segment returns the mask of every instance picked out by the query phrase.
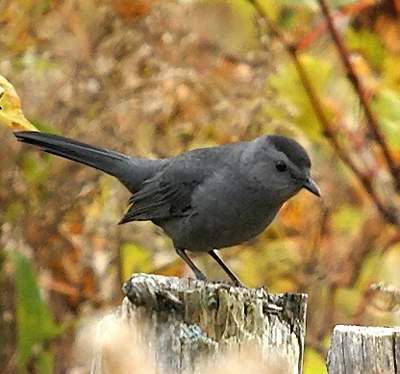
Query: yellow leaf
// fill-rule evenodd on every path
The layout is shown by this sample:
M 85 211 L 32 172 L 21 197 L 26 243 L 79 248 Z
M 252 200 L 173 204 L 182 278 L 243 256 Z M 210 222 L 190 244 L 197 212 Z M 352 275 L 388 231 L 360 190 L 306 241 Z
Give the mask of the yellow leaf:
M 33 131 L 38 131 L 38 129 L 30 122 L 26 119 L 22 111 L 20 99 L 11 83 L 4 78 L 4 77 L 0 75 L 0 122 L 14 131 L 26 130 Z

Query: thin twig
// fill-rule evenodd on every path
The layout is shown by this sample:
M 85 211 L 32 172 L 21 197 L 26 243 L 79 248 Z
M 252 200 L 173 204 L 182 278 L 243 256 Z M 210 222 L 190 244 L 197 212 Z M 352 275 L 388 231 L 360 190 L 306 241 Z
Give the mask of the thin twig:
M 285 49 L 291 58 L 293 62 L 302 84 L 317 118 L 321 124 L 324 130 L 324 134 L 332 146 L 343 163 L 349 167 L 355 175 L 369 196 L 379 212 L 386 221 L 393 224 L 398 224 L 397 218 L 390 209 L 385 206 L 379 197 L 373 186 L 372 182 L 368 175 L 361 170 L 356 165 L 340 144 L 333 126 L 323 110 L 323 106 L 319 97 L 300 59 L 296 45 L 290 42 L 277 26 L 272 22 L 265 11 L 257 0 L 247 0 L 255 9 L 259 15 L 264 21 L 271 34 L 275 36 Z
M 348 51 L 335 27 L 332 15 L 326 2 L 326 0 L 318 0 L 322 12 L 325 18 L 326 18 L 327 26 L 343 64 L 347 72 L 347 76 L 353 87 L 357 95 L 364 110 L 367 121 L 367 125 L 375 140 L 381 149 L 386 163 L 393 177 L 397 191 L 400 191 L 400 169 L 392 157 L 385 139 L 382 133 L 376 117 L 371 109 L 366 92 L 361 81 L 356 73 L 350 60 L 350 56 Z
M 332 14 L 333 20 L 347 18 L 353 14 L 357 14 L 364 9 L 370 7 L 372 4 L 363 0 L 360 0 L 356 2 L 339 8 L 336 12 Z M 307 49 L 319 36 L 325 32 L 327 28 L 327 24 L 325 20 L 324 20 L 319 23 L 309 32 L 297 43 L 297 47 L 298 51 Z

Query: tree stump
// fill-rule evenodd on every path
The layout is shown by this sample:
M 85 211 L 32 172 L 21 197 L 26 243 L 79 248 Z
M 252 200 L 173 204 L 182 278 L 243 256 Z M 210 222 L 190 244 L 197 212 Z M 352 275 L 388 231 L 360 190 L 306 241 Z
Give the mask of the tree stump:
M 151 353 L 149 360 L 155 363 L 154 372 L 179 374 L 213 372 L 203 368 L 210 367 L 228 352 L 256 352 L 260 356 L 255 361 L 270 373 L 301 373 L 304 343 L 306 307 L 307 296 L 303 294 L 268 294 L 263 288 L 251 289 L 231 286 L 227 284 L 144 274 L 135 274 L 122 286 L 125 297 L 122 304 L 114 314 L 114 317 L 126 323 L 126 329 L 137 331 L 135 342 L 115 342 L 116 345 L 129 344 L 139 347 L 146 347 Z M 104 344 L 97 344 L 91 372 L 105 374 L 110 373 L 105 360 Z M 110 332 L 105 317 L 97 326 L 98 336 L 96 340 L 101 342 Z
M 328 369 L 328 374 L 356 374 L 360 373 L 377 374 L 400 374 L 400 328 L 372 327 L 349 326 L 337 325 L 334 330 L 327 361 Z

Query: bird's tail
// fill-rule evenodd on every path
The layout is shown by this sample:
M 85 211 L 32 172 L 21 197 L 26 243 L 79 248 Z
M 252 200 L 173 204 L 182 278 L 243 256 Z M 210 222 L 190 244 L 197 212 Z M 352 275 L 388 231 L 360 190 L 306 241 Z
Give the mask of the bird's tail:
M 60 136 L 41 132 L 22 131 L 13 133 L 19 141 L 40 147 L 44 151 L 48 153 L 60 156 L 64 158 L 78 162 L 100 170 L 117 178 L 130 190 L 136 190 L 141 183 L 151 171 L 151 167 L 147 167 L 146 162 L 151 163 L 151 160 L 132 158 L 123 154 L 90 145 L 74 140 Z

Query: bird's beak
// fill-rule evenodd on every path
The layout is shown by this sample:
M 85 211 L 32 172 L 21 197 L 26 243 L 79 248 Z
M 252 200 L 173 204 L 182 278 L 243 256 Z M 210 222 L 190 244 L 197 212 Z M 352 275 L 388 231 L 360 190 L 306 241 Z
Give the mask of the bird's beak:
M 320 190 L 318 186 L 311 178 L 307 178 L 305 181 L 304 180 L 303 187 L 315 195 L 319 197 L 321 197 L 321 195 Z

